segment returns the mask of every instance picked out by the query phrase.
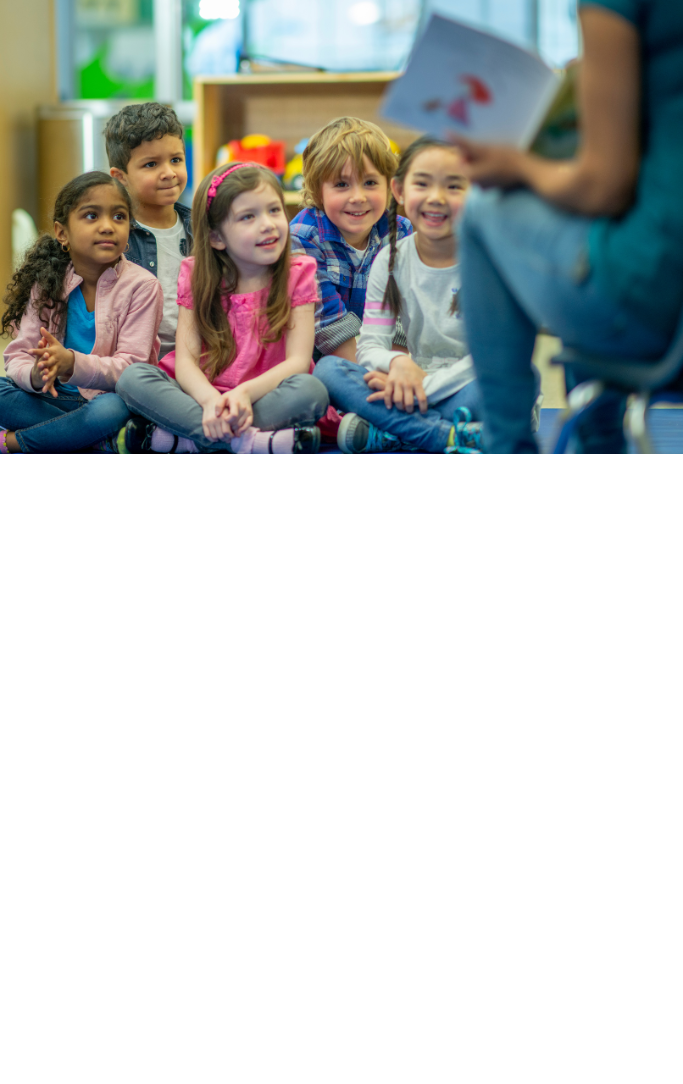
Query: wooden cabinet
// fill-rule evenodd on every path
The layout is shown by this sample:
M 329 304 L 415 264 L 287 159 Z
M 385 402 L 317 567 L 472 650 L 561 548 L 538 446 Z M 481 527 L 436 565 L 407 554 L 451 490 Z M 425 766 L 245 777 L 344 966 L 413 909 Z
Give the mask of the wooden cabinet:
M 295 145 L 302 139 L 310 136 L 326 123 L 341 115 L 357 116 L 377 123 L 403 150 L 419 133 L 396 125 L 379 116 L 378 110 L 386 85 L 397 77 L 397 73 L 362 73 L 269 72 L 254 74 L 197 77 L 194 86 L 196 113 L 194 128 L 194 175 L 196 184 L 214 167 L 217 149 L 227 141 L 251 134 L 264 134 L 273 139 L 285 141 L 288 159 L 293 155 Z M 294 212 L 300 203 L 299 192 L 289 192 L 285 198 Z

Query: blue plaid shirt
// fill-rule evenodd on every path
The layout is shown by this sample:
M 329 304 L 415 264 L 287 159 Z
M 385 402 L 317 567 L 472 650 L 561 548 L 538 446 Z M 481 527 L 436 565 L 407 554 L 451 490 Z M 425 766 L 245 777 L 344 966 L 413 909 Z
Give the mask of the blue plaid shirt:
M 321 300 L 316 310 L 315 347 L 320 356 L 333 353 L 338 346 L 359 334 L 362 323 L 367 285 L 371 268 L 376 255 L 389 241 L 388 216 L 385 212 L 372 228 L 365 251 L 361 254 L 345 241 L 340 232 L 323 211 L 308 206 L 298 213 L 290 224 L 293 251 L 302 251 L 316 259 L 318 284 Z M 412 232 L 411 223 L 399 215 L 397 233 L 398 241 Z M 358 266 L 353 261 L 351 253 L 363 256 Z

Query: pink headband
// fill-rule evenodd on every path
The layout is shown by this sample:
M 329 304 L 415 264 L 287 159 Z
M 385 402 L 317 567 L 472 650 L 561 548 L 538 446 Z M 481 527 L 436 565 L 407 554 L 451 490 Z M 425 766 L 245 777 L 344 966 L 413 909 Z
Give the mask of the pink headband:
M 258 163 L 252 162 L 241 162 L 229 167 L 226 171 L 219 175 L 214 176 L 207 194 L 207 212 L 216 195 L 218 188 L 222 182 L 229 174 L 238 169 L 248 167 L 261 168 Z

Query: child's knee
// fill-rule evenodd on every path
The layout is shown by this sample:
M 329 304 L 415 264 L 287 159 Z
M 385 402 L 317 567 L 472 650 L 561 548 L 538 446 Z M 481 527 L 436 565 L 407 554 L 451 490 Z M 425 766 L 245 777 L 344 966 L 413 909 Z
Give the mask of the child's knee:
M 298 390 L 308 406 L 310 405 L 310 412 L 312 417 L 318 418 L 325 414 L 329 405 L 329 396 L 328 391 L 325 385 L 316 375 L 308 374 L 303 374 L 298 382 L 299 386 Z
M 95 397 L 89 404 L 89 409 L 101 419 L 105 419 L 107 422 L 120 427 L 124 425 L 130 416 L 130 411 L 123 398 L 114 392 L 110 392 Z
M 151 372 L 152 376 L 158 372 L 158 367 L 147 363 L 136 363 L 128 366 L 122 373 L 117 382 L 115 391 L 125 402 L 128 396 L 135 395 L 136 390 L 149 379 Z
M 328 355 L 323 357 L 316 363 L 314 374 L 329 390 L 330 382 L 333 382 L 341 376 L 346 376 L 355 370 L 360 370 L 361 368 L 357 363 L 351 362 L 344 358 L 333 355 Z
M 17 391 L 24 389 L 19 389 L 17 384 L 10 378 L 6 377 L 2 377 L 0 380 L 0 396 L 7 396 L 16 394 Z

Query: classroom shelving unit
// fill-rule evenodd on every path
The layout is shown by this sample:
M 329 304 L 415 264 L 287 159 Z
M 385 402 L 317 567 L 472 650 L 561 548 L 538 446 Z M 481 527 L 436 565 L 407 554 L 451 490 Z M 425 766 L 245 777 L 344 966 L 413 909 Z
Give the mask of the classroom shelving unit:
M 194 168 L 195 184 L 214 167 L 218 148 L 228 141 L 257 133 L 285 141 L 288 159 L 293 155 L 295 145 L 338 115 L 351 115 L 374 121 L 403 149 L 420 133 L 396 125 L 382 118 L 378 111 L 386 86 L 397 77 L 397 72 L 374 72 L 330 73 L 277 71 L 224 76 L 201 76 L 195 79 Z M 287 192 L 286 201 L 293 214 L 300 205 L 300 193 Z

